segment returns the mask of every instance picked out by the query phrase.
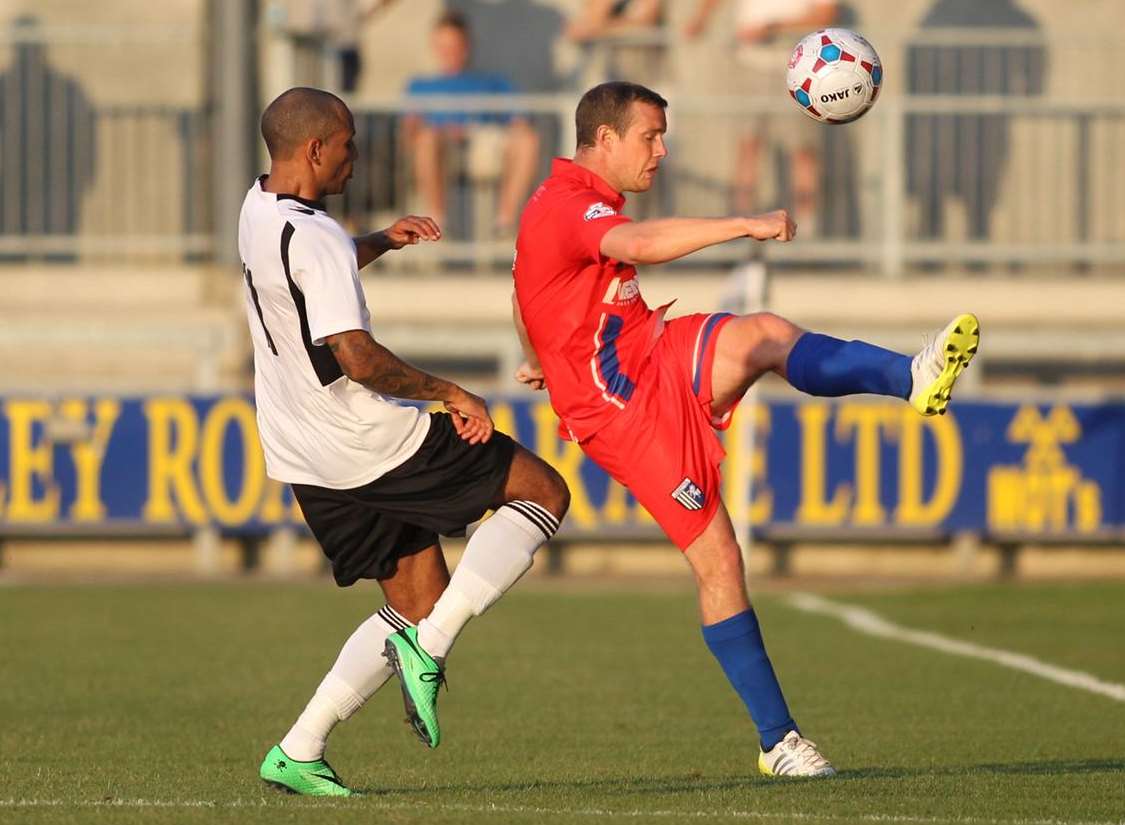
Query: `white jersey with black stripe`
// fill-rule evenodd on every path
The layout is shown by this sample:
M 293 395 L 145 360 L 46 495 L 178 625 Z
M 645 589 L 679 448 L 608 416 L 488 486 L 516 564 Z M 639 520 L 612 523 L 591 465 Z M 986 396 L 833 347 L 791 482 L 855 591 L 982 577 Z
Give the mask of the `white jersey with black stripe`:
M 429 415 L 378 394 L 346 378 L 323 339 L 336 333 L 360 329 L 370 331 L 370 317 L 358 274 L 355 245 L 343 228 L 325 212 L 322 204 L 287 195 L 276 195 L 263 190 L 264 175 L 250 189 L 241 208 L 238 243 L 242 262 L 246 313 L 254 350 L 257 420 L 269 477 L 282 481 L 344 490 L 366 484 L 398 466 L 417 451 L 429 430 Z

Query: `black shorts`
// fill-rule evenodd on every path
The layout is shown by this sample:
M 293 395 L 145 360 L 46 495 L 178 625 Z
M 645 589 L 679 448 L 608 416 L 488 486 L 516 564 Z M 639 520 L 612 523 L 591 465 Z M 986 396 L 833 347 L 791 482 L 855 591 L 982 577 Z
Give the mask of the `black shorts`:
M 399 466 L 370 483 L 357 488 L 338 490 L 303 484 L 291 484 L 306 521 L 330 561 L 337 585 L 348 586 L 362 578 L 383 579 L 394 576 L 399 558 L 413 554 L 438 542 L 438 535 L 463 535 L 468 525 L 479 520 L 498 499 L 506 481 L 515 449 L 515 441 L 497 430 L 486 444 L 470 445 L 459 437 L 448 414 L 431 412 L 429 432 L 417 452 Z

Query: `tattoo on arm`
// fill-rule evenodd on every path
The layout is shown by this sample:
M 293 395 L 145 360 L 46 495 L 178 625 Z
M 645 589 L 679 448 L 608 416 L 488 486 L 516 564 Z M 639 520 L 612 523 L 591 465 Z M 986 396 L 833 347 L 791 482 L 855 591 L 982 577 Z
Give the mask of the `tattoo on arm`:
M 421 400 L 449 400 L 456 387 L 452 383 L 418 369 L 402 360 L 363 331 L 356 330 L 329 337 L 327 343 L 346 375 L 351 379 L 378 393 L 406 399 Z
M 357 253 L 357 269 L 362 269 L 385 253 L 393 248 L 387 236 L 385 231 L 378 231 L 353 239 L 356 245 Z

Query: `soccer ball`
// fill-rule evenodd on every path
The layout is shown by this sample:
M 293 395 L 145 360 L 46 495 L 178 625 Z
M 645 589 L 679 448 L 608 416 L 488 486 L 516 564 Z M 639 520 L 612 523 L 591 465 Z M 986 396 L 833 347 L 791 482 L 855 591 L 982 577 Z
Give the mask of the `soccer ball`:
M 837 124 L 853 121 L 869 110 L 877 98 L 883 79 L 881 61 L 871 44 L 862 36 L 850 30 L 830 28 L 813 32 L 802 39 L 795 47 L 788 62 L 787 85 L 790 95 L 804 113 L 818 121 Z

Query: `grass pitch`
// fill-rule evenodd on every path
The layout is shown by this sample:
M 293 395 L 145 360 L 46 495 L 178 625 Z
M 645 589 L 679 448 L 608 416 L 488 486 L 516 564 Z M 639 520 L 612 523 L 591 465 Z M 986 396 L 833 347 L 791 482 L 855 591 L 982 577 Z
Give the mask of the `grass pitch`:
M 522 587 L 469 628 L 450 661 L 451 690 L 441 699 L 444 745 L 432 753 L 419 746 L 403 723 L 398 687 L 391 683 L 335 734 L 327 756 L 349 784 L 369 792 L 362 798 L 333 801 L 284 796 L 263 786 L 255 775 L 263 753 L 285 733 L 350 631 L 379 605 L 373 586 L 340 591 L 327 584 L 212 584 L 0 588 L 0 822 L 436 823 L 696 822 L 1113 823 L 1125 822 L 1125 704 L 1002 667 L 860 634 L 830 618 L 800 613 L 779 594 L 757 599 L 771 653 L 798 721 L 842 772 L 831 781 L 770 781 L 755 774 L 756 739 L 747 716 L 700 639 L 691 592 L 584 591 L 533 584 Z M 1114 682 L 1125 682 L 1125 583 L 1044 586 L 994 585 L 857 594 L 833 593 L 832 599 L 863 605 L 900 624 L 1023 653 Z

